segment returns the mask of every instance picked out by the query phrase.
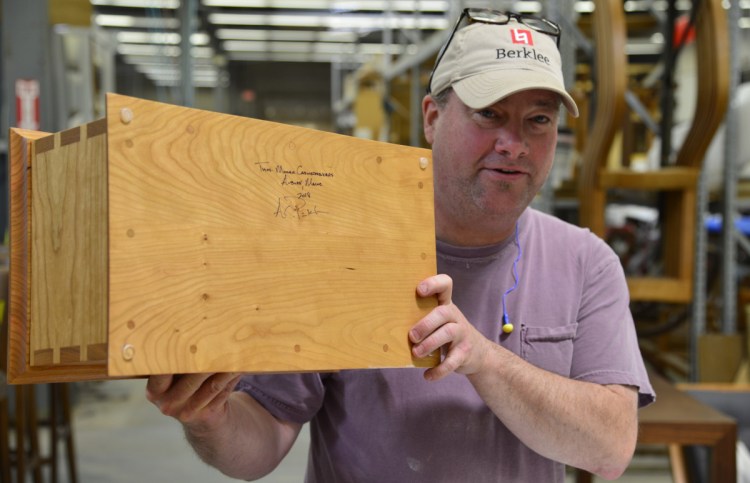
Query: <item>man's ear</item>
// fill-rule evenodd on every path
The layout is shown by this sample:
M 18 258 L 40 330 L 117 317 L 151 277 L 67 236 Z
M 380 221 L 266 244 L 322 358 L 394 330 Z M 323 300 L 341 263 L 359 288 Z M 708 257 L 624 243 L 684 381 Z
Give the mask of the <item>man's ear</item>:
M 428 94 L 423 98 L 422 103 L 423 126 L 423 130 L 426 141 L 431 145 L 433 144 L 434 136 L 436 127 L 435 125 L 439 116 L 439 111 L 437 103 L 433 97 Z

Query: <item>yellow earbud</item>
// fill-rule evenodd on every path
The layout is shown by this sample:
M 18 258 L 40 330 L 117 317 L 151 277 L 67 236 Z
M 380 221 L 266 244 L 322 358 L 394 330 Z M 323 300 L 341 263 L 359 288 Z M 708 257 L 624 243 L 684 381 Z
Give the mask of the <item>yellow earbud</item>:
M 505 323 L 502 328 L 503 332 L 507 334 L 509 334 L 513 331 L 514 327 L 512 323 Z

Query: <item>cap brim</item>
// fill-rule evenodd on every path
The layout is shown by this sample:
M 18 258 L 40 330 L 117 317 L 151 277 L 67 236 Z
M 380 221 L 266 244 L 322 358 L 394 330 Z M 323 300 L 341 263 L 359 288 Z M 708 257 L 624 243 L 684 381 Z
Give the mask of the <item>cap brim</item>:
M 474 109 L 478 109 L 489 106 L 510 95 L 521 91 L 533 89 L 542 89 L 551 91 L 560 95 L 562 102 L 570 114 L 574 117 L 579 117 L 579 111 L 573 98 L 552 79 L 549 73 L 541 73 L 528 70 L 520 70 L 513 72 L 506 70 L 499 70 L 486 72 L 453 82 L 452 87 L 463 103 Z

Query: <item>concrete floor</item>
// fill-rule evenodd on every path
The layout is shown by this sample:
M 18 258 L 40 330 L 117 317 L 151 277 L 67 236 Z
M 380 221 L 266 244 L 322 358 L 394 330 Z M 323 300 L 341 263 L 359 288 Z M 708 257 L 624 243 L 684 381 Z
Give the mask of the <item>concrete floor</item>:
M 164 416 L 152 405 L 146 401 L 144 394 L 145 380 L 127 380 L 77 384 L 75 388 L 74 433 L 80 483 L 159 483 L 169 481 L 178 481 L 184 483 L 218 483 L 234 481 L 201 462 L 186 443 L 180 426 L 176 421 Z M 272 474 L 258 481 L 265 483 L 298 483 L 303 482 L 309 436 L 305 428 L 290 454 Z M 637 456 L 631 468 L 619 481 L 638 483 L 665 483 L 671 481 L 666 459 L 658 454 L 649 456 Z M 63 465 L 61 482 L 68 482 Z
M 80 483 L 153 483 L 171 481 L 186 483 L 228 482 L 235 481 L 203 463 L 194 453 L 185 440 L 181 426 L 174 420 L 161 414 L 158 409 L 145 399 L 145 380 L 129 380 L 77 384 L 77 401 L 74 414 L 75 438 Z M 295 446 L 281 466 L 272 474 L 258 481 L 266 483 L 298 483 L 303 481 L 309 437 L 306 430 L 301 433 Z

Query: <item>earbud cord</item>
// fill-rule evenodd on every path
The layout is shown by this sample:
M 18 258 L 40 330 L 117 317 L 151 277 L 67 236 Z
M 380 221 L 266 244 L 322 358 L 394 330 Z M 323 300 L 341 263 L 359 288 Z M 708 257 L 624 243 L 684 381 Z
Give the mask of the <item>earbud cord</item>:
M 517 247 L 517 256 L 513 264 L 512 271 L 514 278 L 514 285 L 507 290 L 505 292 L 502 297 L 503 315 L 502 326 L 503 324 L 503 332 L 508 333 L 512 332 L 513 326 L 508 315 L 506 305 L 506 296 L 518 287 L 519 279 L 517 268 L 518 262 L 520 261 L 522 254 L 522 250 L 519 239 L 519 226 L 517 221 L 515 228 L 515 243 Z

